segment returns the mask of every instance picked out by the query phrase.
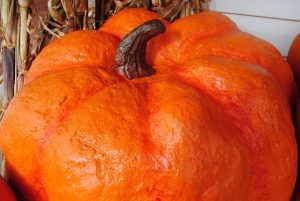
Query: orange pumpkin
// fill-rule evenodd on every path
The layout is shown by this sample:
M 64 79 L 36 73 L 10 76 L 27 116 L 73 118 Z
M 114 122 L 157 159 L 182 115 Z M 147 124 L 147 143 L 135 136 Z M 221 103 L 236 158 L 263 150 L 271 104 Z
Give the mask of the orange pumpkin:
M 80 31 L 71 33 L 49 45 L 35 60 L 27 77 L 26 85 L 12 101 L 0 128 L 0 141 L 7 159 L 7 170 L 15 187 L 26 201 L 79 201 L 83 200 L 104 201 L 136 200 L 143 201 L 263 201 L 289 201 L 296 180 L 297 162 L 297 149 L 289 102 L 293 88 L 293 76 L 290 68 L 275 48 L 266 42 L 239 30 L 233 22 L 223 15 L 215 12 L 208 12 L 180 19 L 171 24 L 165 21 L 155 14 L 143 9 L 126 9 L 108 20 L 99 31 Z
M 294 72 L 296 81 L 299 87 L 300 85 L 300 32 L 295 38 L 289 50 L 288 57 L 288 61 L 292 67 L 292 68 Z
M 298 86 L 298 90 L 299 90 L 300 82 L 300 32 L 295 38 L 289 50 L 288 57 L 288 59 L 287 59 L 291 66 L 293 70 Z M 296 116 L 295 122 L 298 140 L 298 145 L 300 141 L 300 97 L 298 97 L 296 109 L 295 114 L 295 118 Z M 300 181 L 298 176 L 298 183 L 295 189 L 294 195 L 292 201 L 299 201 L 300 199 Z M 298 94 L 299 96 L 299 91 Z
M 16 201 L 16 197 L 15 197 L 13 192 L 5 181 L 5 180 L 0 177 L 0 201 Z

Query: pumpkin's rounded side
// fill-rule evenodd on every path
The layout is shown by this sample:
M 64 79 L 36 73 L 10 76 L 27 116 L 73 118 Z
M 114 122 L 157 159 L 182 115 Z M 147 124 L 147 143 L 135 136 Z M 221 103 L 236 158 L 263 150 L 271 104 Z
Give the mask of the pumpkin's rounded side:
M 114 59 L 116 48 L 120 41 L 118 38 L 112 35 L 97 31 L 89 30 L 80 31 L 72 32 L 68 34 L 62 38 L 56 40 L 49 45 L 45 47 L 41 53 L 36 57 L 31 66 L 31 67 L 26 76 L 25 84 L 26 84 L 42 76 L 58 71 L 67 69 L 71 69 L 80 67 L 101 68 L 106 70 L 110 72 L 113 70 L 114 63 Z
M 51 135 L 56 126 L 64 121 L 65 116 L 69 115 L 80 104 L 106 86 L 111 85 L 118 81 L 118 78 L 110 74 L 108 70 L 114 62 L 114 55 L 119 40 L 114 37 L 107 34 L 96 31 L 79 31 L 70 34 L 49 45 L 39 56 L 33 65 L 28 76 L 27 82 L 23 88 L 14 98 L 10 104 L 2 123 L 0 129 L 1 136 L 0 143 L 7 160 L 7 171 L 10 176 L 12 185 L 18 194 L 26 201 L 36 201 L 47 200 L 47 196 L 41 183 L 39 172 L 39 153 L 43 146 L 47 141 L 47 136 Z M 82 41 L 77 39 L 82 37 Z M 56 50 L 50 54 L 51 50 Z
M 298 150 L 299 150 L 300 138 L 300 100 L 299 96 L 300 78 L 300 32 L 295 38 L 290 47 L 287 59 L 293 70 L 295 76 L 295 80 L 298 86 L 298 95 L 295 107 L 293 108 L 295 109 L 294 114 L 295 118 L 294 121 L 297 137 L 298 146 Z M 300 187 L 299 172 L 298 174 L 298 179 L 297 183 L 295 187 L 294 193 L 292 201 L 296 201 L 300 200 Z M 299 171 L 299 166 L 298 168 L 298 173 Z
M 295 38 L 289 50 L 288 57 L 288 61 L 292 67 L 298 86 L 300 86 L 300 32 Z

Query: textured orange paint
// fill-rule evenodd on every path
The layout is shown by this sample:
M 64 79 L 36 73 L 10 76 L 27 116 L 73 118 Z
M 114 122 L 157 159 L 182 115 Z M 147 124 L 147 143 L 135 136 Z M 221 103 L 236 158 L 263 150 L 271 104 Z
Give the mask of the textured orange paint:
M 84 67 L 101 68 L 108 70 L 113 70 L 111 68 L 114 64 L 113 58 L 115 54 L 116 48 L 119 43 L 119 39 L 111 35 L 96 31 L 89 30 L 87 31 L 81 31 L 73 32 L 68 34 L 62 39 L 55 40 L 52 44 L 43 49 L 43 50 L 34 61 L 27 76 L 26 83 L 28 83 L 33 80 L 48 73 L 61 70 L 84 66 Z M 45 60 L 44 58 L 48 58 Z
M 80 201 L 84 200 L 103 201 L 137 200 L 144 201 L 289 201 L 295 184 L 297 168 L 297 149 L 289 102 L 293 88 L 293 77 L 290 67 L 281 57 L 278 51 L 268 43 L 248 34 L 240 32 L 234 23 L 220 13 L 208 12 L 181 19 L 172 24 L 168 24 L 166 33 L 151 40 L 147 50 L 147 61 L 157 71 L 153 76 L 139 79 L 127 80 L 112 72 L 115 53 L 119 40 L 138 25 L 151 19 L 160 17 L 142 9 L 128 9 L 111 18 L 99 31 L 83 31 L 72 33 L 51 44 L 41 53 L 33 64 L 27 78 L 26 84 L 19 94 L 14 98 L 0 127 L 0 143 L 7 158 L 8 170 L 14 186 L 25 201 Z
M 0 201 L 16 201 L 16 199 L 13 192 L 4 180 L 0 176 Z
M 140 8 L 132 8 L 130 9 L 126 9 L 126 12 L 122 11 L 120 12 L 116 15 L 111 17 L 108 21 L 104 23 L 100 30 L 102 31 L 100 32 L 106 32 L 116 36 L 121 39 L 136 27 L 142 24 L 147 21 L 154 19 L 158 19 L 162 21 L 167 25 L 170 24 L 170 23 L 160 16 L 148 10 Z

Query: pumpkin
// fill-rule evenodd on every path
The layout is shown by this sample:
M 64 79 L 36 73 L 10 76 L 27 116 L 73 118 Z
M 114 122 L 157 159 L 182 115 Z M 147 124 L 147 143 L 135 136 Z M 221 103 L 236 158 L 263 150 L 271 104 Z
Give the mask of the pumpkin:
M 16 201 L 16 198 L 13 192 L 9 186 L 5 181 L 4 179 L 0 177 L 0 201 Z
M 290 47 L 287 59 L 291 66 L 293 70 L 296 80 L 298 86 L 298 90 L 299 90 L 300 82 L 300 32 L 295 38 Z M 296 106 L 295 115 L 295 122 L 298 140 L 298 144 L 299 144 L 300 136 L 300 104 L 299 91 L 298 94 L 298 98 Z M 298 176 L 298 181 L 295 190 L 294 195 L 292 200 L 295 201 L 299 201 L 300 199 L 300 181 Z
M 287 59 L 291 66 L 294 72 L 296 81 L 299 87 L 300 85 L 300 50 L 299 52 L 300 46 L 300 32 L 295 38 L 289 50 L 288 57 L 288 59 Z
M 293 89 L 293 77 L 290 67 L 277 50 L 270 44 L 249 34 L 241 32 L 234 23 L 218 12 L 207 12 L 180 19 L 171 24 L 155 14 L 143 9 L 127 9 L 110 18 L 99 31 L 75 31 L 55 41 L 43 50 L 33 63 L 27 77 L 26 84 L 12 101 L 3 120 L 0 130 L 0 141 L 7 159 L 7 170 L 14 186 L 25 201 L 79 201 L 83 200 L 104 201 L 134 200 L 145 201 L 228 201 L 260 201 L 264 200 L 288 201 L 291 197 L 296 178 L 297 166 L 297 149 L 290 109 L 290 99 Z

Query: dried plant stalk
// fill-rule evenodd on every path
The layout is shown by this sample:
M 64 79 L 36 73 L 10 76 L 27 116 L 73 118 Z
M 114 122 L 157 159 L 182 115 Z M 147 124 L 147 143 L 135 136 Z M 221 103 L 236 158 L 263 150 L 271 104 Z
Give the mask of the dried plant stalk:
M 1 0 L 0 4 L 1 8 L 1 22 L 3 33 L 4 40 L 2 53 L 3 65 L 3 83 L 4 87 L 3 94 L 3 107 L 6 108 L 14 95 L 15 64 L 14 60 L 15 52 L 16 30 L 17 21 L 16 8 L 16 0 Z
M 3 48 L 2 47 L 3 70 L 3 76 L 4 78 L 3 83 L 4 87 L 3 92 L 3 100 L 1 108 L 6 108 L 8 105 L 14 94 L 14 87 L 13 89 L 14 83 L 14 58 L 15 36 L 16 38 L 15 31 L 15 26 L 16 21 L 14 19 L 16 10 L 16 6 L 15 1 L 0 0 L 1 22 L 1 28 L 4 39 L 1 44 L 2 44 Z M 5 168 L 4 158 L 1 154 L 1 175 L 4 176 Z M 3 115 L 3 110 L 1 109 L 1 119 Z
M 15 71 L 16 71 L 16 88 L 15 86 L 16 91 L 20 91 L 19 90 L 23 85 L 25 73 L 27 69 L 27 64 L 26 66 L 28 51 L 28 38 L 27 25 L 29 10 L 31 0 L 18 0 L 18 1 L 20 16 L 19 28 L 17 32 L 18 34 L 17 46 L 16 57 L 17 55 Z
M 27 69 L 28 71 L 29 67 L 34 59 L 45 45 L 48 44 L 51 38 L 44 30 L 42 23 L 48 19 L 47 1 L 45 0 L 41 2 L 41 1 L 37 0 L 33 0 L 30 5 L 30 9 L 31 11 L 29 14 L 27 24 L 27 29 L 29 33 L 30 37 L 28 39 L 28 46 L 27 63 L 26 61 L 27 67 L 26 71 Z
M 175 19 L 198 13 L 209 9 L 208 6 L 210 0 L 106 0 L 105 9 L 105 19 L 107 19 L 111 16 L 124 9 L 135 7 L 141 7 L 149 9 L 156 12 L 162 16 L 170 21 L 174 21 Z
M 19 3 L 20 11 L 20 44 L 19 42 L 20 50 L 20 55 L 21 63 L 23 66 L 26 62 L 28 48 L 28 44 L 27 42 L 28 40 L 27 25 L 28 16 L 29 8 L 31 1 L 29 0 L 19 0 L 18 3 Z
M 88 0 L 34 0 L 31 2 L 30 9 L 31 11 L 29 16 L 28 25 L 28 30 L 30 34 L 29 41 L 29 48 L 27 62 L 27 66 L 31 66 L 31 63 L 34 59 L 44 47 L 52 41 L 62 36 L 66 33 L 80 29 L 86 29 L 87 27 L 91 27 L 89 20 L 88 4 Z
M 1 6 L 0 4 L 1 10 L 1 22 L 3 34 L 4 39 L 6 43 L 5 46 L 7 46 L 11 48 L 14 48 L 15 46 L 16 34 L 16 25 L 17 23 L 16 18 L 17 20 L 16 13 L 16 4 L 15 0 L 1 0 Z
M 63 29 L 60 30 L 65 33 L 81 29 L 83 29 L 83 27 L 87 27 L 87 23 L 88 17 L 87 19 L 88 11 L 88 1 L 86 0 L 59 0 L 61 1 L 55 0 L 49 0 L 48 2 L 48 6 L 49 14 L 50 14 L 52 18 L 52 22 L 57 23 L 61 25 L 63 25 Z

